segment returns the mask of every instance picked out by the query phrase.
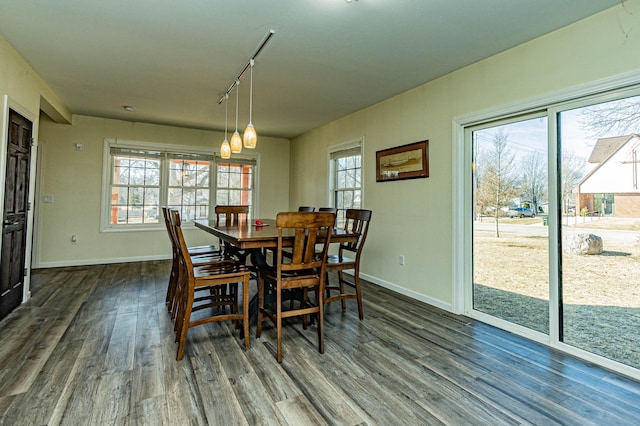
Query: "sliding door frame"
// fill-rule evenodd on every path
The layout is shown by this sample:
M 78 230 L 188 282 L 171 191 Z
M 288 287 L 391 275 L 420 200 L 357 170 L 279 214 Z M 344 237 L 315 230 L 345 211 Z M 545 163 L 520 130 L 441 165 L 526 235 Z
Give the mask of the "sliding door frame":
M 559 153 L 557 116 L 562 111 L 590 104 L 612 100 L 640 92 L 640 70 L 528 99 L 467 115 L 454 117 L 452 125 L 453 142 L 452 163 L 452 210 L 453 238 L 452 261 L 453 293 L 452 308 L 455 313 L 462 314 L 523 336 L 556 349 L 636 379 L 640 379 L 640 370 L 628 366 L 571 346 L 560 341 L 559 320 L 560 303 L 558 290 L 561 267 L 561 220 L 559 186 Z M 549 298 L 550 326 L 548 335 L 496 318 L 473 309 L 472 298 L 473 279 L 472 178 L 472 156 L 471 131 L 481 126 L 530 115 L 540 114 L 546 112 L 548 119 L 549 251 Z

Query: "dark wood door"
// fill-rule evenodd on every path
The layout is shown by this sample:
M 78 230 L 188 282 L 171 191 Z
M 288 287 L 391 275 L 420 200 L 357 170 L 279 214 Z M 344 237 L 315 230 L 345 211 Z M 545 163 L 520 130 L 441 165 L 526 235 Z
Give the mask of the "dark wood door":
M 4 202 L 0 272 L 0 318 L 4 317 L 21 303 L 23 297 L 25 258 L 25 252 L 27 229 L 29 174 L 32 139 L 32 123 L 14 111 L 10 109 L 9 118 L 5 188 L 4 197 Z

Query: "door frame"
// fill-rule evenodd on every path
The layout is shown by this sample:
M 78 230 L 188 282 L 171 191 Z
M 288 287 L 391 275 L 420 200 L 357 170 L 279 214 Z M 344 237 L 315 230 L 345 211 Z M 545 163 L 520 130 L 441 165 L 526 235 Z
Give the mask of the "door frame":
M 498 105 L 485 110 L 454 118 L 452 122 L 453 147 L 452 152 L 452 239 L 452 309 L 455 313 L 470 316 L 484 322 L 484 318 L 471 310 L 469 293 L 473 277 L 472 263 L 471 220 L 471 150 L 467 142 L 471 127 L 484 122 L 494 121 L 498 119 L 528 114 L 535 111 L 546 110 L 549 115 L 554 115 L 569 104 L 584 102 L 589 98 L 604 95 L 615 99 L 621 93 L 640 88 L 640 69 L 630 72 L 556 91 L 505 105 Z M 638 380 L 640 376 L 640 370 L 607 359 L 559 341 L 559 331 L 552 326 L 558 322 L 558 298 L 557 289 L 559 265 L 559 256 L 556 254 L 549 257 L 550 279 L 550 325 L 549 336 L 532 333 L 518 326 L 493 320 L 492 324 L 564 352 Z M 557 188 L 557 128 L 555 120 L 549 120 L 549 188 Z M 554 241 L 559 240 L 559 222 L 557 214 L 549 214 L 549 230 L 550 252 Z M 550 212 L 557 212 L 559 201 L 554 197 L 549 196 Z
M 9 96 L 4 94 L 3 101 L 1 135 L 0 138 L 0 211 L 3 211 L 4 205 L 4 198 L 6 171 L 6 159 L 8 140 L 9 112 L 10 109 L 18 113 L 27 119 L 32 122 L 32 129 L 31 136 L 34 141 L 31 152 L 30 163 L 29 190 L 28 201 L 31 206 L 27 215 L 27 222 L 25 252 L 25 267 L 27 273 L 24 279 L 22 303 L 26 302 L 31 296 L 30 286 L 32 241 L 33 232 L 35 196 L 35 184 L 37 149 L 38 147 L 36 135 L 38 134 L 38 114 L 31 111 Z

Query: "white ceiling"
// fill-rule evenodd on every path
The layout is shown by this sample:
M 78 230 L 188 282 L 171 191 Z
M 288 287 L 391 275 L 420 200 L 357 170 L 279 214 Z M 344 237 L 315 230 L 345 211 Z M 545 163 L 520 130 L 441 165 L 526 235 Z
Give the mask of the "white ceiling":
M 217 130 L 224 130 L 225 110 L 218 100 L 272 28 L 276 33 L 255 61 L 253 122 L 260 135 L 292 137 L 475 62 L 618 4 L 621 0 L 355 0 L 351 3 L 341 0 L 63 0 L 0 0 L 0 33 L 38 73 L 73 113 L 129 120 Z M 248 122 L 248 72 L 240 85 L 240 132 Z M 235 130 L 235 91 L 229 105 L 229 129 Z M 134 112 L 124 112 L 123 105 L 135 106 Z

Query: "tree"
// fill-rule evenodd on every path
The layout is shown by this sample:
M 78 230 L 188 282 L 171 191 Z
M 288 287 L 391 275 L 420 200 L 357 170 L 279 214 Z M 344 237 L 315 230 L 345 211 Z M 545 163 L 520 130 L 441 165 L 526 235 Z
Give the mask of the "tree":
M 482 150 L 483 154 L 480 158 L 483 163 L 476 163 L 477 173 L 476 188 L 477 203 L 483 206 L 485 210 L 492 210 L 495 218 L 495 225 L 496 237 L 500 237 L 499 230 L 499 215 L 502 208 L 509 206 L 518 193 L 517 180 L 513 175 L 515 166 L 514 155 L 508 145 L 508 135 L 501 126 L 494 134 L 492 139 L 487 144 L 476 141 L 476 151 L 480 144 L 487 146 Z
M 521 182 L 522 188 L 522 198 L 531 203 L 531 207 L 537 214 L 539 205 L 545 197 L 547 186 L 547 166 L 546 161 L 543 156 L 539 151 L 534 151 L 525 157 L 521 162 L 522 178 Z
M 585 161 L 583 158 L 570 154 L 566 154 L 562 156 L 561 173 L 561 187 L 562 205 L 563 213 L 568 215 L 568 210 L 571 203 L 575 204 L 575 196 L 573 190 L 584 176 L 585 172 Z
M 580 111 L 580 123 L 582 127 L 589 130 L 594 137 L 603 137 L 620 136 L 628 134 L 640 132 L 640 97 L 636 96 L 615 101 L 607 102 L 584 108 Z

